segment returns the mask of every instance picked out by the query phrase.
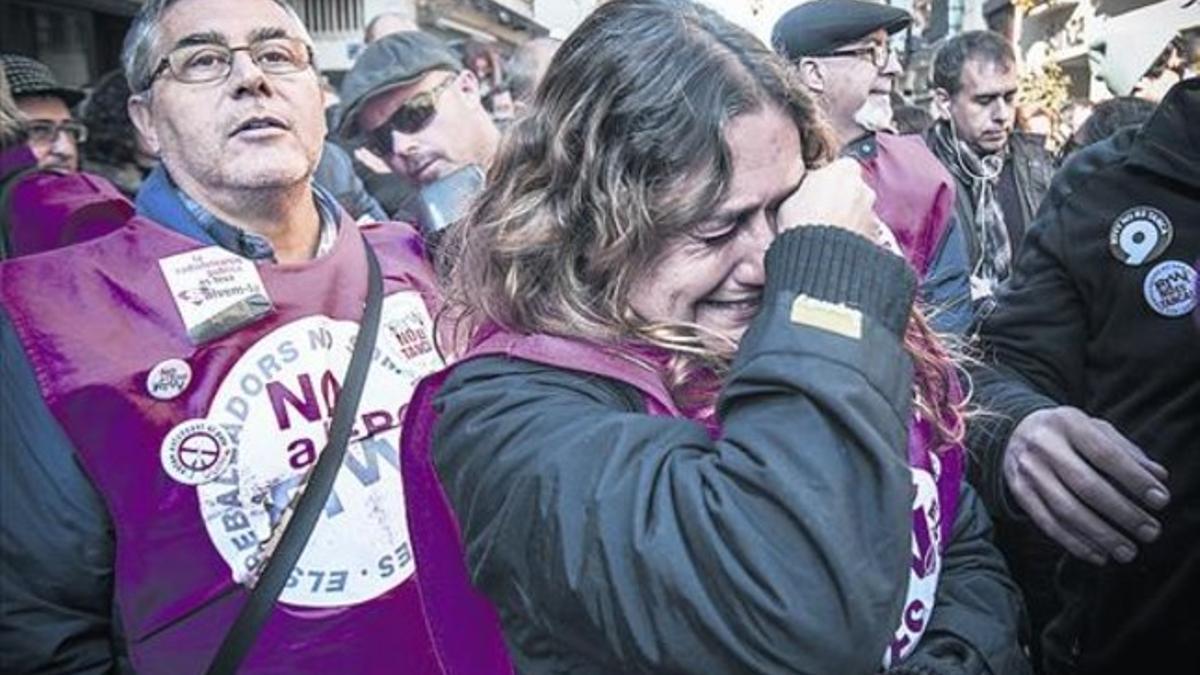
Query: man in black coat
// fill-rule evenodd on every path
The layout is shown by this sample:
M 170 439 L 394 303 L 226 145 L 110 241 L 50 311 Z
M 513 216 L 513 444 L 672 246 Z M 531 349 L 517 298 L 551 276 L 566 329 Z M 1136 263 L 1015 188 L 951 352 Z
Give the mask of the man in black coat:
M 981 492 L 1000 521 L 1032 523 L 1065 549 L 1057 574 L 1062 607 L 1041 638 L 1048 673 L 1194 673 L 1200 624 L 1196 603 L 1200 580 L 1200 334 L 1191 318 L 1197 307 L 1197 259 L 1200 255 L 1200 78 L 1191 78 L 1175 86 L 1143 129 L 1128 129 L 1071 157 L 1055 179 L 1019 254 L 1012 276 L 996 297 L 996 309 L 982 324 L 983 344 L 990 366 L 976 371 L 977 404 L 993 413 L 977 417 L 970 432 L 970 446 L 982 460 Z
M 933 63 L 934 104 L 939 119 L 925 134 L 927 144 L 954 177 L 957 185 L 956 214 L 966 239 L 972 296 L 980 316 L 988 311 L 995 288 L 1008 277 L 1025 232 L 1044 195 L 1053 172 L 1053 163 L 1040 138 L 1015 132 L 1018 67 L 1011 43 L 1004 36 L 988 31 L 970 31 L 951 38 L 938 50 Z

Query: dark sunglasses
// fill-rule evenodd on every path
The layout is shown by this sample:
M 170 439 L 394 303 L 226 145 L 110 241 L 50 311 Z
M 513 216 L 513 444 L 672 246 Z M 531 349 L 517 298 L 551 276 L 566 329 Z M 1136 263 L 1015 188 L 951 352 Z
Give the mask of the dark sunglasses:
M 415 95 L 396 109 L 387 121 L 366 133 L 365 144 L 368 149 L 378 156 L 385 158 L 393 154 L 393 131 L 408 135 L 418 133 L 431 123 L 437 112 L 437 103 L 440 96 L 457 78 L 450 77 L 431 89 Z

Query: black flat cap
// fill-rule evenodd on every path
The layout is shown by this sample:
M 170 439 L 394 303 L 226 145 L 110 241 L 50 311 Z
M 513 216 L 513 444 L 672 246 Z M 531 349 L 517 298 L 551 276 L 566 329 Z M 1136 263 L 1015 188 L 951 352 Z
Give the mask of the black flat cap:
M 342 112 L 339 119 L 338 132 L 343 138 L 352 138 L 358 133 L 356 117 L 367 100 L 387 91 L 416 81 L 428 72 L 435 70 L 458 72 L 463 68 L 461 61 L 440 39 L 420 32 L 408 31 L 389 35 L 370 44 L 359 56 L 343 80 L 340 93 Z
M 912 20 L 911 15 L 903 9 L 864 0 L 815 0 L 792 8 L 777 21 L 772 32 L 772 46 L 776 51 L 790 60 L 827 54 L 842 46 L 856 41 L 879 29 L 885 29 L 889 35 L 908 27 Z

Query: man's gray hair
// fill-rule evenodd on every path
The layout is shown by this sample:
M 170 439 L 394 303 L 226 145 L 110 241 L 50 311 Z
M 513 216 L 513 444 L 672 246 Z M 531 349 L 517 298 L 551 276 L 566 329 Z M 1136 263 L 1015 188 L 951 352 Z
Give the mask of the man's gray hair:
M 180 0 L 146 0 L 137 14 L 124 40 L 121 57 L 122 66 L 132 94 L 142 93 L 149 88 L 153 72 L 159 65 L 153 54 L 158 50 L 159 28 L 163 15 Z M 271 0 L 281 7 L 297 22 L 306 38 L 311 39 L 301 18 L 287 0 Z

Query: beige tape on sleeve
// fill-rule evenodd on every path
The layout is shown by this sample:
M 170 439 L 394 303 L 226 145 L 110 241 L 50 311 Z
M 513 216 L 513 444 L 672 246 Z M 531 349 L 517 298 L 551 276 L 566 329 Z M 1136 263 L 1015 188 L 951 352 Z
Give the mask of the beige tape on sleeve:
M 858 310 L 842 305 L 827 302 L 804 295 L 800 295 L 793 301 L 790 318 L 793 323 L 817 328 L 856 340 L 862 338 L 862 315 Z

